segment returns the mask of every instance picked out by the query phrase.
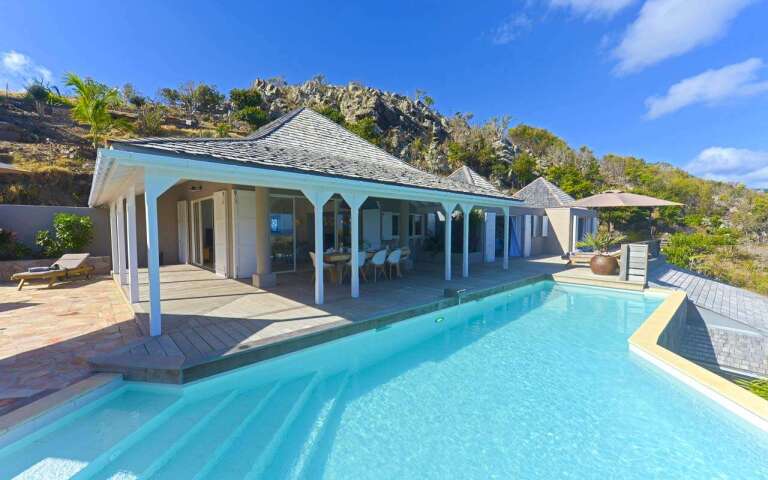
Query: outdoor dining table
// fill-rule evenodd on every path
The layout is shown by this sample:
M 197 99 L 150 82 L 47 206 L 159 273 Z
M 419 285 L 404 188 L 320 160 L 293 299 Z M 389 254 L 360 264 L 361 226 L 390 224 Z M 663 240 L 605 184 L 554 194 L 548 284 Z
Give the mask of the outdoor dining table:
M 328 252 L 324 254 L 324 262 L 333 265 L 334 277 L 333 281 L 338 285 L 342 284 L 344 268 L 351 258 L 351 253 L 347 252 Z M 376 250 L 366 251 L 366 258 L 369 260 L 376 252 Z
M 333 265 L 334 277 L 334 282 L 341 286 L 343 275 L 344 267 L 351 257 L 351 253 L 335 252 L 324 253 L 324 262 Z

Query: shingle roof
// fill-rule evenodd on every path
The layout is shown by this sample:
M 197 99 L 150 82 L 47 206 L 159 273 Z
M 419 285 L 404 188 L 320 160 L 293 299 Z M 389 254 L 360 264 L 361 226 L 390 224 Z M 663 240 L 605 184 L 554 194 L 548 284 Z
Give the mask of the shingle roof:
M 498 191 L 498 189 L 485 178 L 466 165 L 459 168 L 449 175 L 448 178 L 454 180 L 469 184 L 478 186 L 486 189 Z
M 534 207 L 543 208 L 548 208 L 565 207 L 569 206 L 576 200 L 572 197 L 555 185 L 542 177 L 539 177 L 511 196 L 516 199 L 522 200 L 527 204 Z
M 286 114 L 243 139 L 189 138 L 150 138 L 112 141 L 113 149 L 192 156 L 211 161 L 240 162 L 254 166 L 365 181 L 392 184 L 425 189 L 449 191 L 489 197 L 512 199 L 493 188 L 460 182 L 422 171 L 412 166 L 352 133 L 343 127 L 310 109 L 301 108 Z

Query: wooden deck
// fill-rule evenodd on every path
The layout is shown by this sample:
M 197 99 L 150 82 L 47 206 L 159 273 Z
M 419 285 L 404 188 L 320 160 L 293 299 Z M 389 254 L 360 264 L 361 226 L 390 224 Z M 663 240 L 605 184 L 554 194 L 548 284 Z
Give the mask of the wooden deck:
M 567 268 L 558 259 L 511 260 L 509 270 L 503 271 L 500 263 L 470 266 L 470 278 L 445 282 L 441 265 L 419 263 L 402 278 L 361 283 L 360 298 L 351 299 L 349 285 L 336 286 L 326 283 L 325 305 L 315 306 L 311 274 L 284 274 L 278 276 L 278 285 L 267 290 L 259 289 L 240 281 L 222 278 L 209 271 L 188 265 L 161 267 L 161 292 L 163 319 L 163 336 L 147 337 L 127 348 L 93 358 L 91 363 L 95 370 L 124 373 L 128 379 L 173 383 L 182 383 L 367 329 L 411 316 L 449 306 L 453 300 L 445 298 L 444 288 L 480 291 L 539 278 Z M 133 305 L 138 321 L 146 334 L 149 308 L 146 271 L 140 271 L 140 302 Z

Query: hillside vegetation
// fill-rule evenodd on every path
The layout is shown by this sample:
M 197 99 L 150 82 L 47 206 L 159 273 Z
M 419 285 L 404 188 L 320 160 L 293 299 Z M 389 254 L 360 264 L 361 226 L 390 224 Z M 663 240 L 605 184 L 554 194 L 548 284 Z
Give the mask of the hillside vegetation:
M 190 83 L 161 89 L 154 99 L 140 93 L 129 83 L 116 90 L 92 80 L 69 76 L 66 82 L 73 92 L 67 97 L 48 85 L 32 85 L 26 94 L 0 100 L 0 160 L 32 170 L 33 175 L 0 179 L 0 203 L 82 205 L 86 204 L 96 148 L 110 137 L 165 136 L 240 137 L 295 107 L 309 107 L 419 168 L 443 175 L 464 164 L 486 176 L 502 190 L 513 192 L 540 175 L 547 178 L 578 199 L 610 188 L 635 192 L 684 203 L 687 207 L 660 209 L 649 216 L 648 210 L 628 209 L 600 213 L 631 239 L 647 237 L 650 224 L 656 234 L 670 234 L 669 258 L 675 263 L 760 291 L 768 290 L 763 254 L 768 228 L 768 195 L 742 186 L 697 178 L 672 165 L 616 154 L 597 157 L 588 146 L 573 147 L 550 131 L 525 124 L 510 126 L 508 118 L 494 118 L 482 123 L 475 122 L 471 113 L 440 114 L 430 96 L 421 91 L 410 97 L 353 83 L 331 86 L 320 76 L 293 86 L 278 78 L 254 81 L 249 87 L 222 93 L 213 85 Z

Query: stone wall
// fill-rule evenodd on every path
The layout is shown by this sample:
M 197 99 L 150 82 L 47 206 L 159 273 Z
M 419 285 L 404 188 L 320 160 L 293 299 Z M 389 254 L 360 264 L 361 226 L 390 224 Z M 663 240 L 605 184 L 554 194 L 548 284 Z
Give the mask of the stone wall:
M 676 351 L 684 357 L 699 363 L 720 367 L 763 376 L 768 376 L 768 343 L 763 335 L 735 331 L 723 328 L 712 327 L 699 324 L 688 324 L 685 329 L 684 340 Z
M 0 261 L 0 281 L 10 281 L 12 274 L 26 271 L 32 267 L 50 266 L 56 259 L 37 259 L 33 260 L 22 260 Z M 94 274 L 109 274 L 111 270 L 111 257 L 107 256 L 91 256 L 86 260 L 86 264 L 94 266 L 95 269 Z

